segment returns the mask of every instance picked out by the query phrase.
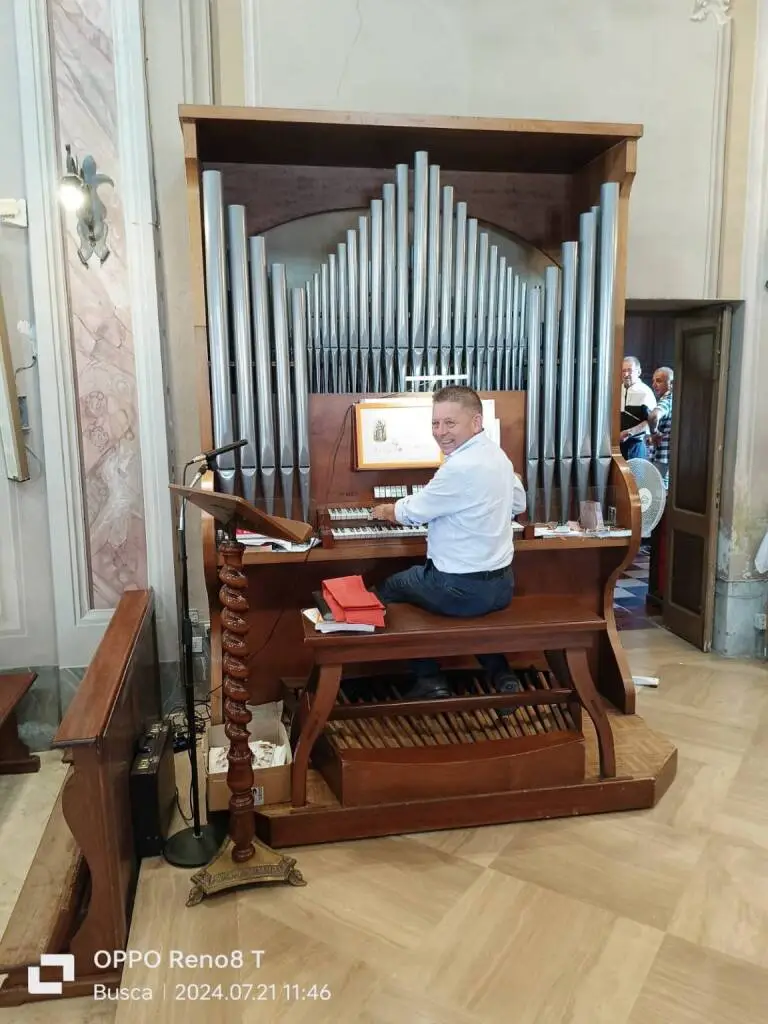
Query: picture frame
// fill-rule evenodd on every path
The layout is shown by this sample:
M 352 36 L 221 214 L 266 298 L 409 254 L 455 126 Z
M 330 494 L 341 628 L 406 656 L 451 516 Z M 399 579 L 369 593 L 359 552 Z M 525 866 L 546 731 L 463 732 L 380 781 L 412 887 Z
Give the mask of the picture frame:
M 2 296 L 0 291 L 0 441 L 3 451 L 7 478 L 20 483 L 29 479 L 29 470 L 26 450 L 23 437 L 10 343 Z
M 404 470 L 438 468 L 444 458 L 432 435 L 432 402 L 430 394 L 360 402 L 355 405 L 355 470 Z

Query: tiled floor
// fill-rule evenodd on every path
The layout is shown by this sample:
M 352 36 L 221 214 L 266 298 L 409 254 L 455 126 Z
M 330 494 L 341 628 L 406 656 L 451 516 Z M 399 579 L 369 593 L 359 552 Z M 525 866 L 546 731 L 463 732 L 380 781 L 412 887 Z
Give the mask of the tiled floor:
M 617 626 L 620 630 L 647 629 L 662 626 L 661 612 L 646 604 L 646 599 L 648 590 L 649 560 L 648 550 L 641 547 L 634 562 L 619 578 L 614 593 L 614 609 Z

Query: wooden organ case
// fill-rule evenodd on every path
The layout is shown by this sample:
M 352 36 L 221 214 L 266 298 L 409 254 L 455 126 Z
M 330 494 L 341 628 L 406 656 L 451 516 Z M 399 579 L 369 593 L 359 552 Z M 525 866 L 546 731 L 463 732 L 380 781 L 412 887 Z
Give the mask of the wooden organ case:
M 313 746 L 306 784 L 291 804 L 256 807 L 256 834 L 276 846 L 448 827 L 652 806 L 674 778 L 677 753 L 635 715 L 635 690 L 612 612 L 615 581 L 636 555 L 640 540 L 638 494 L 618 447 L 629 196 L 634 172 L 639 126 L 443 117 L 426 118 L 253 108 L 182 107 L 202 443 L 205 450 L 245 435 L 242 418 L 222 427 L 221 382 L 253 389 L 257 404 L 270 394 L 272 452 L 253 441 L 252 470 L 228 464 L 206 486 L 241 493 L 264 510 L 312 522 L 324 542 L 306 552 L 237 550 L 229 541 L 218 547 L 214 521 L 203 518 L 204 559 L 211 618 L 213 721 L 223 720 L 222 565 L 243 565 L 247 634 L 239 677 L 252 704 L 277 700 L 317 679 L 320 657 L 301 615 L 326 577 L 361 574 L 369 585 L 425 557 L 425 538 L 397 533 L 374 537 L 357 521 L 358 534 L 344 535 L 342 520 L 382 498 L 428 482 L 431 470 L 355 470 L 354 405 L 366 396 L 399 391 L 412 367 L 434 374 L 463 370 L 485 399 L 494 400 L 502 445 L 525 480 L 530 506 L 515 539 L 515 595 L 543 629 L 553 606 L 578 608 L 601 624 L 586 640 L 586 659 L 615 742 L 616 769 L 606 778 L 591 721 L 565 698 L 549 715 L 530 708 L 504 732 L 494 709 L 450 712 L 398 705 L 402 729 L 328 721 Z M 389 796 L 386 786 L 358 789 L 348 800 L 334 783 L 344 773 L 337 763 L 327 767 L 341 748 L 386 748 L 390 763 L 420 744 L 422 764 L 434 756 L 471 774 L 494 749 L 494 738 L 521 749 L 551 727 L 573 730 L 581 746 L 579 774 L 560 784 L 545 770 L 538 781 L 534 761 L 501 792 L 466 785 L 409 791 L 407 770 Z M 235 313 L 210 308 L 217 276 L 220 301 L 234 298 L 236 272 L 226 270 L 226 230 L 239 222 L 239 248 L 250 246 L 250 271 L 240 275 L 255 288 L 260 265 L 288 261 L 268 251 L 270 230 L 342 211 L 350 216 L 324 243 L 331 254 L 322 268 L 306 261 L 303 295 L 285 284 L 285 267 L 270 297 L 249 295 L 251 345 L 258 345 L 258 318 L 271 322 L 268 358 L 256 352 L 244 371 L 235 367 Z M 588 212 L 598 210 L 607 184 L 615 197 L 609 306 L 592 314 L 604 342 L 584 359 L 560 322 L 560 348 L 552 350 L 543 307 L 550 303 L 549 273 L 556 274 L 558 312 L 568 289 L 567 264 Z M 540 280 L 541 367 L 521 371 L 532 350 L 523 336 L 527 313 L 512 272 L 513 252 L 497 263 L 504 240 L 527 242 L 529 291 Z M 578 499 L 588 497 L 586 477 L 616 514 L 611 536 L 542 536 L 533 523 L 578 518 Z M 564 411 L 542 420 L 541 406 L 578 385 L 578 372 L 588 374 L 586 464 L 576 443 L 558 441 Z M 449 220 L 453 249 L 437 249 L 452 282 L 446 298 L 428 263 L 418 270 L 419 244 L 445 242 Z M 520 651 L 509 659 L 549 686 L 544 650 Z M 309 381 L 306 398 L 281 409 L 279 393 L 299 370 Z M 281 303 L 302 325 L 291 359 L 278 320 Z M 483 321 L 482 369 L 475 308 L 498 311 L 492 356 L 490 321 Z M 381 671 L 380 654 L 368 664 L 343 662 L 345 677 Z M 213 239 L 206 188 L 217 190 L 221 214 Z M 284 434 L 295 436 L 303 431 L 305 452 L 284 457 Z M 465 649 L 448 661 L 458 668 L 474 665 L 471 630 Z M 519 359 L 509 353 L 512 316 L 520 326 Z M 351 297 L 344 310 L 327 299 L 344 286 Z M 558 516 L 558 480 L 574 482 Z M 355 347 L 355 364 L 344 371 L 344 344 Z M 386 244 L 397 247 L 397 264 L 386 268 Z M 225 337 L 224 358 L 214 352 L 214 333 Z M 320 341 L 320 320 L 331 314 L 331 330 Z M 407 656 L 393 637 L 391 656 Z M 410 304 L 410 317 L 401 319 L 401 303 Z M 499 324 L 508 326 L 506 354 Z M 607 246 L 598 233 L 592 247 Z

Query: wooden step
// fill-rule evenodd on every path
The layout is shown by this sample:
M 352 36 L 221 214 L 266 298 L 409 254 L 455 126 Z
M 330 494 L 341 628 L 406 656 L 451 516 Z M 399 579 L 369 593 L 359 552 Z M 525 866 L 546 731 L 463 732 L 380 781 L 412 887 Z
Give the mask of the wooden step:
M 9 978 L 0 990 L 0 1001 L 13 972 L 38 964 L 42 952 L 64 952 L 78 914 L 87 876 L 85 861 L 66 823 L 62 808 L 62 797 L 65 781 L 50 816 L 24 883 L 0 943 L 0 973 L 9 973 Z

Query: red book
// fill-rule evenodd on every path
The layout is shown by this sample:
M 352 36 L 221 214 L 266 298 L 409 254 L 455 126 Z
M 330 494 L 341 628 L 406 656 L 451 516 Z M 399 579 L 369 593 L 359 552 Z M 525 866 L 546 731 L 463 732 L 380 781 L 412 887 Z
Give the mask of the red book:
M 366 589 L 362 576 L 345 577 L 328 579 L 323 581 L 323 591 L 331 594 L 338 604 L 345 608 L 366 608 L 383 609 L 383 605 L 375 595 Z
M 384 628 L 384 607 L 377 597 L 366 589 L 363 579 L 359 576 L 332 578 L 322 582 L 322 593 L 336 621 L 357 624 L 367 624 Z

